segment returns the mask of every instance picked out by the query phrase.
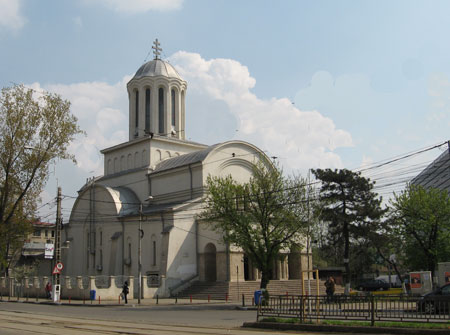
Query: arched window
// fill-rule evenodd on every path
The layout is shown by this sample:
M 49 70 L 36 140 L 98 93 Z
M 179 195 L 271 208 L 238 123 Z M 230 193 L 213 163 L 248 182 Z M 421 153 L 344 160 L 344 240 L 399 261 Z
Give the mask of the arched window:
M 157 236 L 153 235 L 151 237 L 151 241 L 152 253 L 151 251 L 152 266 L 156 266 L 157 264 L 157 259 L 156 255 L 157 251 L 156 241 L 156 237 Z
M 130 154 L 128 154 L 127 159 L 127 169 L 131 169 L 133 168 L 132 155 Z
M 159 88 L 158 107 L 159 127 L 159 132 L 160 134 L 164 134 L 164 90 L 163 88 Z
M 175 91 L 173 88 L 171 91 L 171 107 L 172 109 L 171 124 L 175 129 L 176 121 L 176 106 Z
M 118 159 L 116 156 L 114 159 L 114 173 L 120 172 L 119 171 L 119 164 Z
M 151 93 L 149 88 L 146 89 L 145 109 L 145 129 L 148 134 L 150 131 L 150 99 Z
M 139 125 L 139 92 L 137 89 L 135 92 L 135 122 L 136 132 L 137 132 Z
M 134 168 L 138 168 L 140 166 L 139 163 L 140 165 L 139 160 L 139 153 L 137 152 L 135 152 L 134 159 Z
M 108 160 L 107 169 L 107 174 L 109 174 L 113 173 L 113 168 L 111 159 Z

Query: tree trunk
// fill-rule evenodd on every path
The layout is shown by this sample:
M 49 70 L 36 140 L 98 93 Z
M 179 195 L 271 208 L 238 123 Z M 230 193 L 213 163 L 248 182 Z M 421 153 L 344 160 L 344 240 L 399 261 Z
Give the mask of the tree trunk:
M 346 221 L 343 226 L 344 244 L 344 262 L 346 275 L 345 276 L 345 294 L 349 296 L 350 290 L 350 280 L 351 276 L 349 262 L 349 246 L 350 242 L 349 239 L 349 233 L 348 224 Z
M 266 270 L 262 270 L 261 273 L 261 278 L 260 289 L 266 289 L 269 282 L 272 276 L 272 270 L 270 269 Z

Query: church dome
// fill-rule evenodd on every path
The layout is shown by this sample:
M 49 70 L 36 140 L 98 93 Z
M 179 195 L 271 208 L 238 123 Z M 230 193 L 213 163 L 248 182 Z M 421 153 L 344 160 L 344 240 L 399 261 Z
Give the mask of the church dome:
M 170 64 L 160 59 L 155 59 L 142 65 L 138 70 L 135 75 L 133 79 L 138 79 L 144 77 L 151 77 L 162 76 L 170 78 L 175 78 L 181 80 L 183 80 L 174 67 Z

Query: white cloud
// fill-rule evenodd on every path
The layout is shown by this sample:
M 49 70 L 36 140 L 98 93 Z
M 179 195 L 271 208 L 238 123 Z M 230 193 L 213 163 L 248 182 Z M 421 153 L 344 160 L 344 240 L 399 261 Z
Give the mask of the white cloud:
M 199 54 L 183 52 L 178 52 L 170 58 L 184 79 L 188 82 L 189 90 L 188 100 L 193 95 L 202 95 L 203 99 L 220 100 L 225 102 L 232 117 L 236 118 L 239 130 L 236 137 L 253 143 L 272 155 L 279 157 L 282 163 L 291 169 L 300 169 L 304 170 L 311 167 L 342 167 L 341 158 L 333 151 L 337 148 L 352 146 L 352 139 L 349 133 L 340 129 L 336 129 L 334 122 L 316 111 L 302 111 L 297 108 L 286 98 L 273 98 L 269 100 L 259 99 L 251 90 L 257 81 L 249 75 L 248 68 L 236 61 L 228 59 L 219 59 L 205 60 Z M 220 124 L 212 124 L 204 127 L 219 128 Z M 186 118 L 190 118 L 192 114 L 188 114 Z
M 114 11 L 119 12 L 131 14 L 135 14 L 142 13 L 153 10 L 162 11 L 179 10 L 182 6 L 183 0 L 122 0 L 84 0 L 85 2 L 90 3 L 99 3 Z
M 87 82 L 68 85 L 59 84 L 42 86 L 37 82 L 31 85 L 34 89 L 38 90 L 42 89 L 60 94 L 65 99 L 71 100 L 71 108 L 72 112 L 78 119 L 79 125 L 87 134 L 87 136 L 79 136 L 70 146 L 69 150 L 76 155 L 78 167 L 85 172 L 92 172 L 96 175 L 103 175 L 103 170 L 102 157 L 98 150 L 126 141 L 128 130 L 127 126 L 128 116 L 128 107 L 126 85 L 130 78 L 128 75 L 123 80 L 113 85 L 103 82 Z
M 0 0 L 0 27 L 2 26 L 14 30 L 18 30 L 24 26 L 26 19 L 21 15 L 20 10 L 21 4 L 21 0 Z

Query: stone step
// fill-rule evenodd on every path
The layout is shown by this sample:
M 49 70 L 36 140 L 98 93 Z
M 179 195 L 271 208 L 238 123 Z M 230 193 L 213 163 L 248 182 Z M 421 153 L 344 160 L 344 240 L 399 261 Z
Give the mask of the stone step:
M 246 301 L 251 300 L 255 291 L 260 289 L 260 281 L 228 282 L 203 282 L 197 281 L 177 295 L 180 297 L 198 299 L 202 299 L 225 300 L 240 301 L 243 294 Z M 301 280 L 273 280 L 269 282 L 267 289 L 271 295 L 298 295 L 302 295 L 302 284 Z M 324 281 L 319 281 L 319 295 L 325 295 L 325 290 Z M 315 280 L 311 280 L 311 294 L 316 294 L 316 284 Z M 343 293 L 343 286 L 336 286 L 336 294 Z M 305 289 L 306 291 L 307 281 L 305 281 Z

